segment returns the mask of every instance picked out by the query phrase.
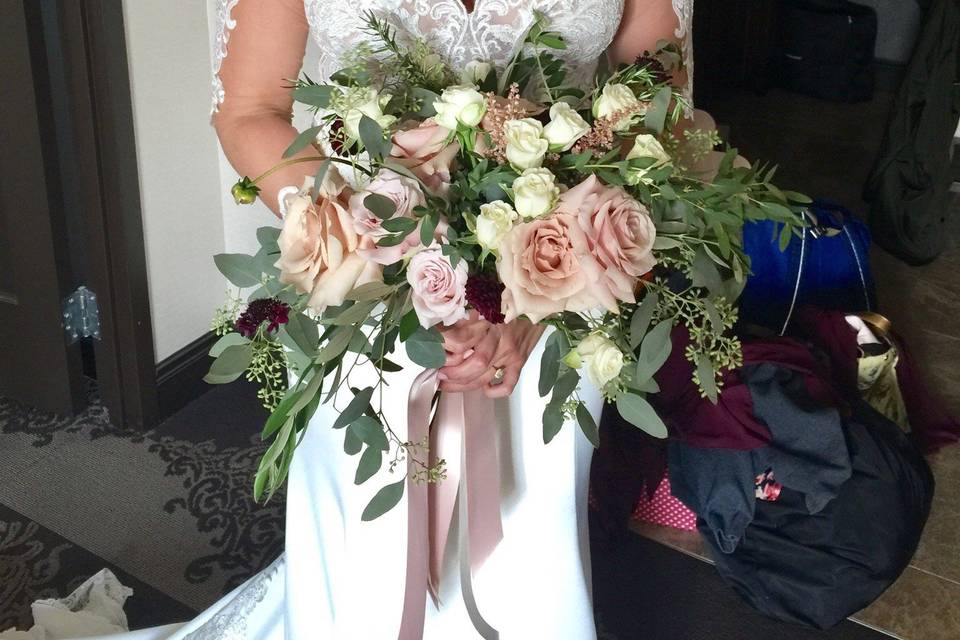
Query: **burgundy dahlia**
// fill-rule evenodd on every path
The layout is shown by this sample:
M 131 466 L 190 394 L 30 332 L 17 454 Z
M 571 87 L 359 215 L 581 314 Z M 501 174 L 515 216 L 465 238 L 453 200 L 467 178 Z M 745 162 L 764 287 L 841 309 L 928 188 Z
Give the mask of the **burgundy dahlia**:
M 465 290 L 467 302 L 477 310 L 482 317 L 493 324 L 499 324 L 504 322 L 505 318 L 501 308 L 502 294 L 505 287 L 496 277 L 484 275 L 471 275 L 468 279 Z
M 236 322 L 236 328 L 241 335 L 248 338 L 253 338 L 261 324 L 268 321 L 267 332 L 276 332 L 280 326 L 288 322 L 290 307 L 276 298 L 256 299 L 249 303 L 246 310 L 239 316 Z
M 338 155 L 343 155 L 345 150 L 346 136 L 344 132 L 344 123 L 342 119 L 338 117 L 332 121 L 329 130 L 329 141 L 334 152 Z
M 660 61 L 654 57 L 646 50 L 644 54 L 638 57 L 635 62 L 638 67 L 646 69 L 650 72 L 652 79 L 655 84 L 667 83 L 670 79 L 670 75 Z

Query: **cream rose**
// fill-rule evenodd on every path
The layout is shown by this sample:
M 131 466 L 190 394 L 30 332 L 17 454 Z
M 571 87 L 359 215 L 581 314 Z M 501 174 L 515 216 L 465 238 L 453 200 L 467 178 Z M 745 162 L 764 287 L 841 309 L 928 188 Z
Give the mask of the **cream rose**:
M 499 247 L 503 237 L 512 227 L 518 218 L 518 213 L 507 203 L 500 200 L 480 206 L 480 212 L 476 222 L 476 234 L 478 242 L 482 248 L 492 252 L 499 252 Z
M 383 168 L 377 175 L 364 189 L 353 194 L 349 200 L 349 211 L 353 220 L 353 228 L 356 233 L 371 240 L 371 245 L 389 233 L 381 227 L 383 221 L 367 208 L 365 200 L 371 193 L 386 197 L 393 205 L 395 209 L 390 218 L 413 217 L 413 208 L 426 205 L 426 199 L 417 181 Z M 360 249 L 360 256 L 383 265 L 391 264 L 398 261 L 420 245 L 420 235 L 415 231 L 406 236 L 403 242 L 391 247 L 382 247 L 370 246 Z
M 624 365 L 624 355 L 612 340 L 599 333 L 591 333 L 575 349 L 585 366 L 585 370 L 588 378 L 594 385 L 601 389 L 619 376 Z
M 413 305 L 422 326 L 428 328 L 441 323 L 448 327 L 467 316 L 466 303 L 466 286 L 468 271 L 466 262 L 461 260 L 455 269 L 438 246 L 435 245 L 419 252 L 411 260 L 407 270 L 407 279 L 411 287 L 411 297 Z
M 379 95 L 374 88 L 355 88 L 350 90 L 344 99 L 346 106 L 343 112 L 344 130 L 349 139 L 356 140 L 360 138 L 359 129 L 359 123 L 364 115 L 372 119 L 385 129 L 396 122 L 396 117 L 384 114 L 383 110 L 391 98 L 388 94 Z
M 664 166 L 671 162 L 671 158 L 657 138 L 649 134 L 641 134 L 635 139 L 633 147 L 626 157 L 627 160 L 646 158 L 651 158 L 656 161 L 647 168 L 632 168 L 628 176 L 628 182 L 635 185 L 641 182 L 647 182 L 646 177 L 651 169 Z
M 604 86 L 602 93 L 595 101 L 593 107 L 593 114 L 595 118 L 609 117 L 618 112 L 627 109 L 637 109 L 640 103 L 636 96 L 628 86 L 622 84 L 612 83 Z M 614 130 L 619 132 L 629 129 L 640 114 L 639 109 L 633 115 L 621 118 L 614 124 Z
M 567 151 L 590 130 L 590 126 L 576 110 L 565 102 L 557 102 L 550 108 L 550 122 L 544 127 L 543 136 L 549 143 L 549 149 L 556 152 Z
M 461 82 L 466 85 L 482 85 L 493 68 L 489 62 L 475 60 L 470 62 L 465 66 L 461 75 Z
M 476 86 L 471 84 L 451 86 L 442 92 L 439 100 L 435 101 L 433 105 L 437 113 L 434 118 L 437 123 L 451 130 L 456 130 L 460 124 L 470 127 L 475 127 L 481 122 L 486 112 L 486 98 L 478 91 Z
M 512 188 L 514 192 L 514 204 L 517 212 L 525 219 L 535 218 L 550 213 L 560 193 L 554 174 L 544 168 L 531 168 L 524 171 L 513 183 Z
M 543 136 L 543 125 L 537 120 L 530 118 L 525 118 L 520 120 L 510 120 L 504 123 L 504 134 L 507 141 L 506 156 L 511 165 L 516 169 L 520 171 L 531 168 L 541 167 L 550 143 Z
M 280 271 L 279 281 L 294 286 L 299 292 L 310 294 L 308 306 L 320 313 L 328 306 L 342 304 L 347 294 L 358 285 L 377 280 L 381 277 L 380 266 L 364 259 L 357 252 L 365 240 L 354 231 L 352 218 L 345 205 L 351 192 L 335 171 L 329 171 L 325 178 L 315 203 L 308 192 L 313 179 L 308 179 L 300 193 L 287 198 L 287 211 L 278 240 L 280 257 L 276 264 Z
M 549 315 L 563 311 L 584 311 L 602 305 L 616 313 L 617 307 L 616 301 L 607 288 L 595 286 L 603 277 L 603 269 L 591 254 L 588 240 L 573 215 L 554 215 L 517 225 L 508 232 L 501 243 L 501 252 L 497 265 L 499 277 L 505 286 L 502 305 L 507 322 L 525 314 L 532 322 L 539 322 Z
M 390 155 L 399 164 L 410 170 L 434 193 L 441 196 L 446 194 L 451 180 L 451 168 L 460 150 L 459 142 L 449 140 L 451 131 L 432 120 L 426 120 L 418 127 L 398 132 L 393 136 L 393 148 Z
M 652 252 L 656 234 L 656 229 L 647 209 L 621 188 L 604 185 L 593 175 L 560 196 L 556 211 L 576 217 L 587 239 L 591 251 L 604 271 L 603 278 L 599 283 L 611 292 L 618 300 L 634 303 L 637 279 L 651 270 L 657 264 Z

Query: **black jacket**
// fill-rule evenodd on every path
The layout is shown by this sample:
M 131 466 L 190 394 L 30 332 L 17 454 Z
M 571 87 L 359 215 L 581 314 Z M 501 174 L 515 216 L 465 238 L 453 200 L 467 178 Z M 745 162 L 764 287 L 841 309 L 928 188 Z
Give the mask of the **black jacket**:
M 871 203 L 870 222 L 877 244 L 911 264 L 921 264 L 935 259 L 945 247 L 948 237 L 946 230 L 951 174 L 950 148 L 960 115 L 960 92 L 957 88 L 960 47 L 960 0 L 932 0 L 925 19 L 925 24 L 895 100 L 880 154 L 865 187 L 865 200 Z

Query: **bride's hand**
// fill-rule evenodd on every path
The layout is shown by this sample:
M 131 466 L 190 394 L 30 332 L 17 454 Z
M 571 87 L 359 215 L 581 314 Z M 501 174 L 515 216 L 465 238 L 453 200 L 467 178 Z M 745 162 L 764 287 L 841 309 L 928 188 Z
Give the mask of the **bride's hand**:
M 509 396 L 513 391 L 518 381 L 522 369 L 543 333 L 545 327 L 521 318 L 508 323 L 498 326 L 499 338 L 496 351 L 491 359 L 491 366 L 489 376 L 484 377 L 484 392 L 487 397 L 494 398 Z M 504 372 L 502 382 L 491 385 L 495 373 L 498 368 L 502 368 Z
M 449 327 L 438 327 L 444 338 L 444 347 L 447 354 L 445 366 L 440 369 L 441 381 L 441 389 L 449 391 L 463 391 L 478 388 L 478 384 L 470 384 L 489 367 L 489 363 L 496 350 L 497 334 L 492 324 L 481 318 L 474 309 L 468 317 Z

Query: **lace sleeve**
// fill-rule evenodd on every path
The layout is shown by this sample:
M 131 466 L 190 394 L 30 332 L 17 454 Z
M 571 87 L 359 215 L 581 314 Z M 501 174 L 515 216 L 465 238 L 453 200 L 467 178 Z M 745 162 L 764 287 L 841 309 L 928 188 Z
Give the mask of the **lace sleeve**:
M 678 19 L 678 25 L 674 35 L 680 40 L 687 77 L 686 83 L 683 89 L 683 95 L 691 106 L 687 113 L 688 117 L 692 113 L 693 97 L 694 64 L 693 37 L 693 22 L 694 0 L 672 0 L 673 7 Z
M 236 27 L 236 22 L 231 16 L 233 8 L 238 4 L 239 0 L 216 0 L 216 18 L 215 30 L 213 34 L 213 46 L 211 58 L 212 66 L 212 102 L 211 113 L 217 113 L 225 98 L 225 91 L 220 76 L 220 72 L 223 61 L 227 54 L 227 47 L 231 31 Z

